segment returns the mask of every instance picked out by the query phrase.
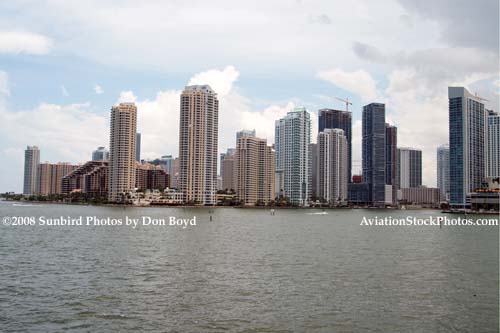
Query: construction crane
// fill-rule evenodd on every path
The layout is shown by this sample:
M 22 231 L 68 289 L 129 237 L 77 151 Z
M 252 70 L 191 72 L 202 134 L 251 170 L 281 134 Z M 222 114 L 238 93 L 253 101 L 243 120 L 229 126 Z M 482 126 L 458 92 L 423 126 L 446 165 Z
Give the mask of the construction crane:
M 351 106 L 352 104 L 349 100 L 348 98 L 344 99 L 337 97 L 335 97 L 336 99 L 345 103 L 346 107 L 346 111 L 350 111 L 348 109 L 350 104 Z

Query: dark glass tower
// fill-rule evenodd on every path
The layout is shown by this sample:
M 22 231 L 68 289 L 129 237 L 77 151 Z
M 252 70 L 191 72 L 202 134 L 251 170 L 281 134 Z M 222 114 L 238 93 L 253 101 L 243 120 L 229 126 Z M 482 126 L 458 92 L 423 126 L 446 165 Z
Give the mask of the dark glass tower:
M 385 104 L 377 103 L 372 103 L 363 107 L 362 124 L 362 158 L 363 182 L 368 184 L 369 194 L 369 202 L 374 206 L 385 206 L 386 164 L 386 150 L 385 139 L 386 135 L 385 122 Z
M 352 134 L 351 136 L 352 128 L 352 113 L 348 111 L 343 111 L 325 108 L 318 111 L 319 115 L 319 119 L 318 124 L 319 125 L 318 132 L 322 132 L 326 129 L 331 129 L 338 128 L 344 130 L 345 135 L 347 139 L 348 149 L 348 173 L 347 171 L 348 178 L 348 182 L 352 182 L 352 176 L 351 172 L 352 166 Z
M 386 135 L 385 139 L 386 153 L 386 185 L 392 185 L 392 199 L 393 203 L 397 203 L 397 196 L 398 182 L 398 163 L 397 156 L 398 158 L 397 149 L 397 127 L 385 123 L 385 129 Z

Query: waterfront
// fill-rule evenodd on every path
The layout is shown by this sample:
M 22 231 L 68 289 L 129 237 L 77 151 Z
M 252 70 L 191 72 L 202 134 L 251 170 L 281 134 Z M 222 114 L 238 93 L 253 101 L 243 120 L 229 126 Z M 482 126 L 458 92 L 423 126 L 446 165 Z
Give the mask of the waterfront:
M 3 331 L 83 331 L 264 332 L 354 332 L 365 331 L 398 332 L 414 331 L 421 332 L 451 331 L 498 332 L 499 245 L 498 226 L 439 227 L 435 226 L 360 226 L 363 218 L 389 216 L 400 219 L 408 215 L 424 217 L 441 215 L 439 211 L 425 210 L 406 211 L 390 210 L 336 210 L 290 209 L 276 210 L 274 217 L 265 209 L 216 208 L 211 222 L 208 208 L 135 208 L 57 205 L 14 206 L 12 202 L 0 202 L 0 216 L 43 216 L 47 218 L 94 216 L 99 219 L 124 219 L 145 216 L 167 220 L 171 216 L 183 219 L 196 218 L 196 225 L 187 227 L 149 226 L 130 227 L 126 226 L 0 226 L 0 325 Z

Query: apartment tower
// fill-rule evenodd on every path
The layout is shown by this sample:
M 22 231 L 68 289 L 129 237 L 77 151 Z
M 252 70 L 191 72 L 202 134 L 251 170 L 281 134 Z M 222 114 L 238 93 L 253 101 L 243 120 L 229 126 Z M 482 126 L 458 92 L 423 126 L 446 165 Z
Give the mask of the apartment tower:
M 179 183 L 179 188 L 184 194 L 185 202 L 196 204 L 209 205 L 215 204 L 215 196 L 217 188 L 218 119 L 218 103 L 217 94 L 207 85 L 193 85 L 185 88 L 181 95 L 180 116 L 179 147 L 180 172 Z
M 288 112 L 284 118 L 275 121 L 275 127 L 276 171 L 283 171 L 283 195 L 289 199 L 292 204 L 301 205 L 306 205 L 310 199 L 311 191 L 310 187 L 311 183 L 311 163 L 309 150 L 311 138 L 311 122 L 309 112 L 303 107 L 297 107 L 292 111 Z
M 237 145 L 235 159 L 235 188 L 238 199 L 246 205 L 263 205 L 267 204 L 274 199 L 275 190 L 274 186 L 275 162 L 275 152 L 267 143 L 266 139 L 257 138 L 254 136 L 242 136 L 237 140 Z
M 37 187 L 38 175 L 38 167 L 40 160 L 40 149 L 36 146 L 27 146 L 25 152 L 24 171 L 24 175 L 23 194 L 30 195 L 34 194 L 38 191 Z
M 318 134 L 317 143 L 316 163 L 317 171 L 317 191 L 319 199 L 334 205 L 338 205 L 347 201 L 348 167 L 348 142 L 343 130 L 335 128 L 333 129 L 326 129 Z
M 108 200 L 112 202 L 119 202 L 123 200 L 125 193 L 132 191 L 135 187 L 136 167 L 136 139 L 137 117 L 137 108 L 134 103 L 122 103 L 111 108 L 110 127 L 110 147 L 109 170 L 109 179 Z

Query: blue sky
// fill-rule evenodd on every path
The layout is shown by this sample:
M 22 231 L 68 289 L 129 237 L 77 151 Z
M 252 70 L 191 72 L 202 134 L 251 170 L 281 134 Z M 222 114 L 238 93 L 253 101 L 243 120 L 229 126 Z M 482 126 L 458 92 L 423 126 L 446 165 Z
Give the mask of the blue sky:
M 150 1 L 139 3 L 133 1 L 26 1 L 0 4 L 0 155 L 3 162 L 0 171 L 0 191 L 20 191 L 22 186 L 23 151 L 26 145 L 40 145 L 42 161 L 82 163 L 89 159 L 92 150 L 101 145 L 108 146 L 108 113 L 112 105 L 123 100 L 135 100 L 139 109 L 139 128 L 143 133 L 143 157 L 152 158 L 165 154 L 177 155 L 178 119 L 178 94 L 187 83 L 209 83 L 220 95 L 220 152 L 234 145 L 234 133 L 241 128 L 255 129 L 272 144 L 274 122 L 294 106 L 305 105 L 313 114 L 313 142 L 316 131 L 315 111 L 321 107 L 343 108 L 343 104 L 332 97 L 347 97 L 353 102 L 354 166 L 359 165 L 361 140 L 360 117 L 362 106 L 370 102 L 386 102 L 388 122 L 399 127 L 399 145 L 422 149 L 424 162 L 424 183 L 435 187 L 435 148 L 448 140 L 446 89 L 448 85 L 462 85 L 490 100 L 488 107 L 498 110 L 498 1 L 482 0 L 473 4 L 466 1 L 385 1 L 383 6 L 367 0 L 349 2 L 312 0 L 292 1 L 279 0 L 255 3 L 221 0 L 213 2 L 193 1 L 176 2 Z

